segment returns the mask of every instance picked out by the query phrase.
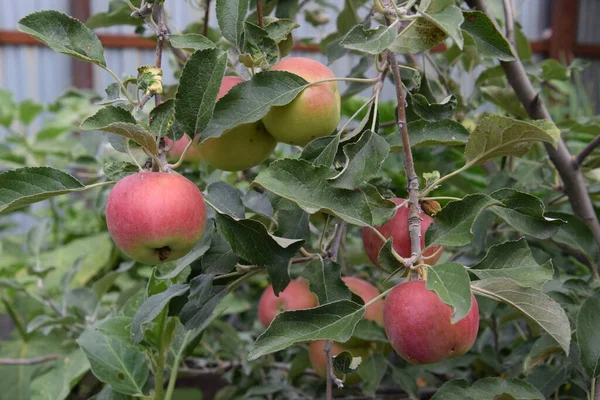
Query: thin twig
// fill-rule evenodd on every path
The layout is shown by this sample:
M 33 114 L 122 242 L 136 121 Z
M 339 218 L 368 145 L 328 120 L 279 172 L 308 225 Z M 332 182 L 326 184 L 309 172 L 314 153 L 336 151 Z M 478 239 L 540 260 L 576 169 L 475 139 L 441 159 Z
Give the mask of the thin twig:
M 346 228 L 346 222 L 342 222 L 337 225 L 335 235 L 330 247 L 329 252 L 329 256 L 333 262 L 337 262 L 338 255 L 341 244 L 343 240 Z
M 203 23 L 203 30 L 202 34 L 206 37 L 208 33 L 209 20 L 210 14 L 210 6 L 211 0 L 206 0 L 205 11 Z
M 25 359 L 20 359 L 0 358 L 0 365 L 34 365 L 44 363 L 50 361 L 56 360 L 61 358 L 63 356 L 56 354 L 52 354 L 54 355 L 50 355 L 33 358 Z
M 515 44 L 514 37 L 514 15 L 513 0 L 503 0 L 504 4 L 505 21 L 506 27 L 506 37 L 510 44 Z
M 262 4 L 261 0 L 256 0 L 257 16 L 258 25 L 262 28 L 264 28 Z
M 576 157 L 574 162 L 575 166 L 575 168 L 579 168 L 583 163 L 586 158 L 593 152 L 596 147 L 600 145 L 600 135 L 599 135 L 591 141 Z

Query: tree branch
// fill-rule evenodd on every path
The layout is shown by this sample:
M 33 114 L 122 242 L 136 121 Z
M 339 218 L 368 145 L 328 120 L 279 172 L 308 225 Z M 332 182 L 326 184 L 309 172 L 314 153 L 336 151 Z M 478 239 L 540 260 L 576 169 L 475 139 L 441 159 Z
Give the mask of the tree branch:
M 583 163 L 585 159 L 586 158 L 591 154 L 596 147 L 600 145 L 600 135 L 599 135 L 591 141 L 576 157 L 574 162 L 575 166 L 575 168 L 579 168 Z
M 27 359 L 20 359 L 0 358 L 0 365 L 34 365 L 44 363 L 50 361 L 56 360 L 61 358 L 63 356 L 54 354 L 55 355 L 50 355 L 33 358 Z
M 506 30 L 506 37 L 510 44 L 515 44 L 514 37 L 514 17 L 513 0 L 504 0 L 504 6 Z
M 206 37 L 208 33 L 209 22 L 210 12 L 210 6 L 211 0 L 206 0 L 205 11 L 205 13 L 203 22 L 203 26 L 202 28 L 203 30 L 202 35 Z
M 261 0 L 256 0 L 257 16 L 257 20 L 259 27 L 264 28 L 263 13 Z
M 561 138 L 556 149 L 548 143 L 544 143 L 547 152 L 552 162 L 556 168 L 563 182 L 564 189 L 568 196 L 574 213 L 579 217 L 584 220 L 592 232 L 596 243 L 600 248 L 600 225 L 586 187 L 585 182 L 580 170 L 576 166 L 564 142 Z M 543 119 L 552 121 L 551 117 L 539 94 L 535 92 L 532 84 L 513 46 L 511 46 L 516 61 L 500 61 L 510 84 L 527 111 L 530 118 L 535 119 Z M 468 0 L 467 3 L 471 6 L 489 14 L 484 0 Z

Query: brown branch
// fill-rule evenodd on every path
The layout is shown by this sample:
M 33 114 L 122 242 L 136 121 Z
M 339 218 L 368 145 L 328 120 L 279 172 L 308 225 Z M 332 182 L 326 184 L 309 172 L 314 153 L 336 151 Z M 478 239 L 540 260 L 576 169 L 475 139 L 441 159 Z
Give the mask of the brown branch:
M 63 357 L 60 355 L 55 354 L 33 358 L 25 359 L 20 359 L 0 358 L 0 365 L 34 365 L 44 363 L 50 361 L 57 360 Z
M 504 6 L 506 30 L 506 37 L 510 44 L 515 44 L 514 37 L 514 17 L 513 0 L 504 0 Z
M 206 37 L 208 34 L 209 21 L 210 13 L 210 6 L 211 0 L 206 0 L 205 11 L 203 22 L 203 30 L 202 34 Z
M 421 220 L 418 209 L 419 205 L 419 184 L 418 177 L 415 170 L 406 120 L 405 101 L 405 96 L 398 63 L 394 52 L 387 52 L 388 62 L 394 78 L 398 106 L 397 109 L 397 122 L 399 130 L 401 134 L 404 156 L 404 163 L 405 173 L 408 181 L 407 188 L 409 196 L 408 202 L 409 208 L 409 234 L 411 242 L 411 249 L 412 257 L 420 258 L 421 254 Z
M 258 25 L 262 28 L 264 28 L 263 13 L 261 0 L 256 0 L 257 15 Z
M 575 168 L 579 168 L 583 163 L 585 159 L 586 158 L 594 151 L 596 147 L 600 145 L 600 135 L 599 135 L 591 141 L 576 157 L 574 161 L 575 167 Z
M 564 141 L 560 138 L 556 149 L 548 143 L 544 143 L 547 152 L 552 162 L 556 168 L 563 182 L 564 190 L 568 195 L 573 211 L 577 216 L 584 220 L 592 232 L 596 243 L 600 248 L 600 225 L 580 170 L 576 167 Z M 514 62 L 500 61 L 510 84 L 527 111 L 530 118 L 552 121 L 551 117 L 543 101 L 535 91 L 516 52 L 513 47 Z M 467 2 L 470 6 L 478 9 L 489 15 L 486 5 L 484 0 L 468 0 Z

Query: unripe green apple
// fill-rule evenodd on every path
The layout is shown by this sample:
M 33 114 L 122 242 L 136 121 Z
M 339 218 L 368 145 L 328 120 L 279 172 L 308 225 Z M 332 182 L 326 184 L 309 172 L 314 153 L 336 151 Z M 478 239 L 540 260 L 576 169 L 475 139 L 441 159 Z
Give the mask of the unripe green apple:
M 173 163 L 177 162 L 180 158 L 191 139 L 186 133 L 182 137 L 173 144 L 173 142 L 170 138 L 166 137 L 164 138 L 165 146 L 166 148 L 170 148 L 167 155 L 169 161 Z M 196 146 L 190 146 L 185 154 L 184 160 L 190 162 L 199 162 L 203 159 L 199 150 Z
M 267 131 L 280 142 L 296 145 L 303 146 L 316 138 L 329 135 L 335 130 L 340 121 L 341 104 L 339 92 L 336 81 L 316 84 L 305 89 L 290 103 L 284 106 L 273 107 L 263 119 Z M 273 66 L 272 71 L 286 71 L 296 74 L 310 82 L 326 79 L 335 78 L 333 72 L 324 65 L 312 59 L 300 57 L 286 58 Z
M 267 131 L 261 121 L 251 123 L 243 124 L 224 132 L 219 138 L 211 138 L 200 144 L 199 148 L 202 158 L 216 168 L 227 171 L 237 171 L 253 167 L 261 163 L 266 159 L 276 146 L 277 142 Z M 243 82 L 242 78 L 231 76 L 224 76 L 217 98 L 219 100 L 228 93 L 230 89 L 239 83 Z
M 200 239 L 204 230 L 206 215 L 204 198 L 196 185 L 184 177 L 175 173 L 149 172 L 140 172 L 121 179 L 111 191 L 107 199 L 106 216 L 108 229 L 115 243 L 126 255 L 139 262 L 152 265 L 175 260 L 187 254 Z
M 398 205 L 404 204 L 396 210 L 396 212 L 392 219 L 383 225 L 375 228 L 386 238 L 393 237 L 393 248 L 401 257 L 410 258 L 412 253 L 411 248 L 408 217 L 409 213 L 408 203 L 406 200 L 398 198 L 389 199 Z M 384 243 L 379 236 L 367 227 L 363 227 L 362 232 L 363 243 L 367 256 L 373 264 L 379 265 L 378 256 L 380 250 Z M 428 228 L 434 220 L 420 211 L 419 216 L 421 219 L 421 230 L 420 234 L 421 240 L 421 249 L 425 248 L 425 234 Z M 423 257 L 431 256 L 439 250 L 441 246 L 432 246 L 423 252 Z M 435 257 L 427 261 L 428 264 L 433 265 L 438 261 L 442 254 L 442 249 Z
M 313 341 L 309 346 L 309 357 L 312 367 L 319 376 L 323 378 L 327 377 L 326 360 L 324 350 L 325 341 L 323 340 Z M 332 357 L 338 355 L 344 351 L 348 351 L 355 357 L 361 357 L 364 363 L 369 356 L 369 347 L 348 347 L 342 344 L 332 341 L 330 353 Z M 346 375 L 345 383 L 348 385 L 356 384 L 362 380 L 359 374 L 355 372 Z M 343 375 L 336 373 L 336 376 L 341 379 Z
M 349 276 L 347 276 L 342 278 L 350 290 L 362 298 L 365 304 L 374 298 L 380 295 L 380 291 L 370 283 L 364 280 Z M 364 318 L 373 321 L 382 326 L 383 326 L 383 318 L 384 300 L 379 299 L 367 308 L 363 317 Z
M 258 308 L 258 317 L 260 321 L 265 328 L 269 326 L 272 321 L 279 312 L 290 310 L 298 310 L 316 307 L 318 303 L 317 297 L 310 291 L 307 282 L 299 279 L 291 281 L 287 287 L 277 297 L 274 293 L 272 285 L 268 286 L 264 291 L 259 301 Z
M 396 352 L 405 360 L 414 364 L 429 364 L 438 362 L 448 358 L 465 354 L 472 346 L 476 338 L 479 326 L 479 314 L 477 300 L 472 295 L 472 305 L 468 315 L 453 325 L 451 321 L 452 309 L 441 300 L 436 293 L 427 289 L 425 280 L 407 281 L 399 284 L 392 290 L 385 301 L 384 316 L 384 326 L 387 336 Z

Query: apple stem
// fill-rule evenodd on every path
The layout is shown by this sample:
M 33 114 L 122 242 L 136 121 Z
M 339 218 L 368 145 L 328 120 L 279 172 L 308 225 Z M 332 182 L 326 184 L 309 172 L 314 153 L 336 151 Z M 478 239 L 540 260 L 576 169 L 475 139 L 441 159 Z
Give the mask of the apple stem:
M 404 165 L 406 177 L 408 182 L 407 189 L 409 196 L 408 202 L 409 212 L 408 218 L 409 226 L 409 235 L 411 243 L 411 248 L 412 258 L 420 259 L 422 254 L 421 243 L 421 219 L 419 215 L 419 184 L 418 177 L 415 170 L 406 120 L 405 99 L 405 95 L 398 65 L 395 54 L 392 51 L 387 53 L 388 62 L 394 78 L 398 106 L 397 109 L 397 124 L 401 135 L 404 154 Z

